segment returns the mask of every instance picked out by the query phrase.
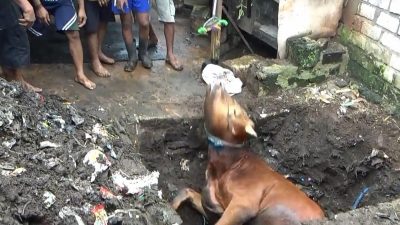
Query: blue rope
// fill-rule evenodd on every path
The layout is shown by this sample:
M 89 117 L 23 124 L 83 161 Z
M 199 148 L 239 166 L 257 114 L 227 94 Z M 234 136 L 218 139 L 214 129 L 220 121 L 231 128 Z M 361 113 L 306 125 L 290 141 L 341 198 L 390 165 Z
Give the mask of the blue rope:
M 352 209 L 356 209 L 359 205 L 362 200 L 367 193 L 368 193 L 369 189 L 368 187 L 367 187 L 363 189 L 358 195 L 352 206 Z

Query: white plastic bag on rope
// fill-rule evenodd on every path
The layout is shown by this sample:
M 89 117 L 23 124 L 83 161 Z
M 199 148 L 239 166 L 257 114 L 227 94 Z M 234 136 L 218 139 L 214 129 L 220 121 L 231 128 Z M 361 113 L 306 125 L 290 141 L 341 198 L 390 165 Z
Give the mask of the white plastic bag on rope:
M 218 65 L 213 64 L 209 64 L 203 69 L 202 73 L 202 77 L 206 84 L 213 86 L 213 85 L 221 83 L 224 88 L 228 93 L 231 97 L 232 96 L 236 94 L 241 93 L 243 84 L 241 80 L 234 75 L 233 72 Z

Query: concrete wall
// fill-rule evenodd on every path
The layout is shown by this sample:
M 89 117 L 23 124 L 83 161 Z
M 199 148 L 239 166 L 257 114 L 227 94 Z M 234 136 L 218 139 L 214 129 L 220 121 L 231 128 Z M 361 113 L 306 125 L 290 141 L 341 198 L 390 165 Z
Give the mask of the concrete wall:
M 347 5 L 344 11 L 342 20 L 343 22 L 338 31 L 339 37 L 342 41 L 349 49 L 350 59 L 349 68 L 351 73 L 362 80 L 368 85 L 379 91 L 383 91 L 389 87 L 395 87 L 400 91 L 400 32 L 399 28 L 400 22 L 400 0 L 349 0 Z

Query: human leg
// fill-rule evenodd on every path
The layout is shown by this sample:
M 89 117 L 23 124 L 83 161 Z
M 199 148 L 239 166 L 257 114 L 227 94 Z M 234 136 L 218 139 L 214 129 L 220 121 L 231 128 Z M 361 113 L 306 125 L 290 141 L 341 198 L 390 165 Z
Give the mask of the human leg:
M 183 69 L 183 67 L 178 60 L 174 53 L 174 47 L 175 21 L 175 8 L 173 0 L 167 0 L 169 1 L 161 0 L 157 0 L 155 1 L 156 5 L 156 8 L 159 16 L 159 20 L 164 23 L 164 32 L 166 43 L 167 50 L 166 63 L 170 65 L 174 69 L 178 71 L 184 70 Z
M 93 71 L 97 76 L 104 77 L 108 77 L 112 74 L 105 68 L 103 66 L 100 62 L 98 48 L 99 50 L 99 44 L 98 33 L 100 21 L 100 6 L 98 2 L 90 1 L 85 1 L 85 7 L 87 16 L 87 20 L 85 28 L 87 35 L 89 51 L 90 56 L 91 60 L 91 66 Z
M 102 63 L 109 64 L 114 64 L 115 60 L 109 56 L 105 55 L 102 49 L 104 39 L 107 32 L 108 21 L 109 22 L 113 22 L 115 21 L 115 17 L 111 9 L 110 5 L 106 5 L 101 7 L 99 17 L 100 15 L 100 20 L 98 32 L 98 40 L 99 44 L 98 51 L 99 58 Z
M 132 13 L 130 12 L 128 13 L 122 13 L 120 14 L 122 29 L 122 33 L 125 44 L 128 54 L 128 60 L 124 68 L 125 72 L 131 72 L 136 68 L 138 60 L 137 55 L 136 49 L 136 45 L 135 41 L 133 37 L 133 27 L 132 29 L 133 24 L 133 20 Z
M 21 83 L 22 86 L 25 90 L 37 92 L 41 92 L 42 89 L 34 86 L 27 82 L 23 77 L 21 68 L 30 64 L 30 49 L 29 42 L 26 31 L 23 27 L 18 25 L 6 29 L 0 30 L 0 64 L 5 77 L 8 80 L 15 80 Z

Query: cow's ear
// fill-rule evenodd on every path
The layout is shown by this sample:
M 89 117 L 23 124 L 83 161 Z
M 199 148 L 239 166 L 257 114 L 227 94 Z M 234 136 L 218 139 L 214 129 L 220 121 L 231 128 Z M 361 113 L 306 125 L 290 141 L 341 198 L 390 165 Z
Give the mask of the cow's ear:
M 257 137 L 257 134 L 253 127 L 254 126 L 250 123 L 248 123 L 245 127 L 245 129 L 246 133 L 252 136 Z

